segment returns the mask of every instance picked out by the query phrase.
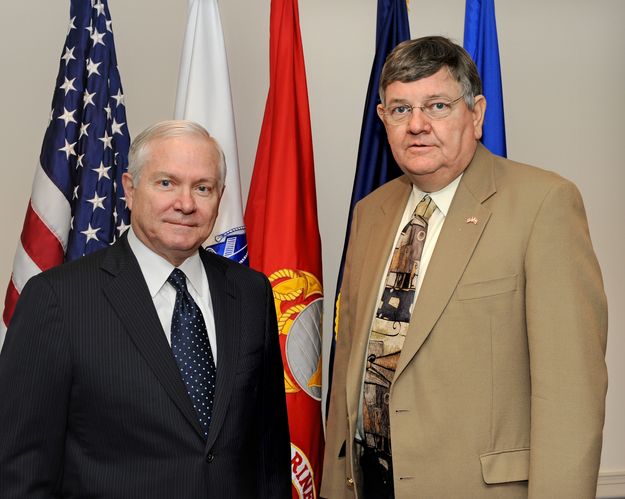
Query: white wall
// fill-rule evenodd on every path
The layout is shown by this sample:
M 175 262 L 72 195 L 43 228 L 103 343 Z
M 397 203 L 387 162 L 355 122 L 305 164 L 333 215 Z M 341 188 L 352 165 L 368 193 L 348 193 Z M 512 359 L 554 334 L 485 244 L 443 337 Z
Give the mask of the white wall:
M 509 157 L 552 169 L 576 181 L 584 196 L 595 248 L 603 270 L 610 308 L 610 327 L 607 359 L 610 375 L 600 491 L 602 496 L 625 496 L 625 364 L 621 361 L 625 347 L 625 284 L 624 175 L 622 118 L 625 114 L 625 2 L 621 0 L 527 0 L 523 2 L 496 1 L 503 80 Z M 306 60 L 314 142 L 326 297 L 326 331 L 330 326 L 331 307 L 351 191 L 365 94 L 374 48 L 376 4 L 374 0 L 300 0 L 300 19 Z M 0 287 L 7 283 L 45 128 L 68 19 L 68 1 L 42 0 L 35 2 L 3 2 L 0 6 L 0 41 L 2 116 L 0 123 L 0 167 L 5 182 L 0 182 Z M 109 0 L 126 103 L 129 129 L 134 136 L 151 122 L 172 117 L 179 58 L 186 16 L 185 0 Z M 222 0 L 221 12 L 229 59 L 238 137 L 243 197 L 247 195 L 267 90 L 269 1 Z M 464 19 L 464 0 L 410 1 L 411 35 L 445 34 L 461 43 Z

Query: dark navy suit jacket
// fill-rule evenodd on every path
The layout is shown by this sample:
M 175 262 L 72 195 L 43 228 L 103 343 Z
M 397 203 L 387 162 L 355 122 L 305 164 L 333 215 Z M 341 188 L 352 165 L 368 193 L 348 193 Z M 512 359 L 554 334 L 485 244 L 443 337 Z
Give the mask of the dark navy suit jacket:
M 105 498 L 291 498 L 290 451 L 282 366 L 271 286 L 262 274 L 200 249 L 200 254 L 206 270 L 214 311 L 218 351 L 217 382 L 213 416 L 207 441 L 202 440 L 202 432 L 138 264 L 124 236 L 110 248 L 35 276 L 24 287 L 0 354 L 0 495 L 3 499 L 56 497 Z

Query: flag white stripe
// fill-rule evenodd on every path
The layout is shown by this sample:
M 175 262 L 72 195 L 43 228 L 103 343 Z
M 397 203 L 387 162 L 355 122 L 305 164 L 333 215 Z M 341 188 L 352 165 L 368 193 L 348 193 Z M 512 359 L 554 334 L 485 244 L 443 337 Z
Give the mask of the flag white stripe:
M 29 279 L 42 271 L 26 252 L 21 242 L 19 240 L 14 259 L 13 272 L 12 277 L 13 283 L 17 291 L 21 294 L 23 288 Z
M 1 350 L 6 336 L 7 326 L 5 325 L 3 320 L 1 321 L 0 322 L 0 350 Z
M 31 202 L 33 209 L 50 231 L 60 242 L 64 251 L 67 249 L 67 244 L 70 227 L 71 211 L 69 203 L 63 194 L 48 176 L 40 165 L 35 172 L 32 189 Z

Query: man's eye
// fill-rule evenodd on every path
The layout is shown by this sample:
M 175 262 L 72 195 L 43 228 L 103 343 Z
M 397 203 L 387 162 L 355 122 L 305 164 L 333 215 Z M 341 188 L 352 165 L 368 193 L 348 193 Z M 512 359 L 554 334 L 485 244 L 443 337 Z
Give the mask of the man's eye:
M 159 185 L 163 187 L 168 187 L 171 185 L 171 181 L 168 179 L 162 179 L 159 181 Z
M 213 191 L 213 187 L 208 185 L 199 185 L 197 188 L 198 191 L 202 194 L 209 194 Z
M 410 114 L 412 110 L 411 106 L 405 105 L 396 105 L 398 106 L 393 106 L 391 109 L 391 115 L 396 116 L 401 116 L 405 115 Z
M 448 104 L 444 102 L 431 102 L 433 103 L 428 103 L 425 107 L 431 111 L 432 112 L 444 112 L 449 108 L 449 104 Z

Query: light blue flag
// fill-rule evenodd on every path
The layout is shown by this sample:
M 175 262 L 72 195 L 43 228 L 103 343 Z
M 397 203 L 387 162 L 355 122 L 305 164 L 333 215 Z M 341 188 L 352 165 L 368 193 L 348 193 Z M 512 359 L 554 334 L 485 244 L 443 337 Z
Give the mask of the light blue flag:
M 505 123 L 504 117 L 502 85 L 494 5 L 494 0 L 466 0 L 464 39 L 464 47 L 476 63 L 483 85 L 483 94 L 486 98 L 487 106 L 483 130 L 482 142 L 492 153 L 506 157 Z

